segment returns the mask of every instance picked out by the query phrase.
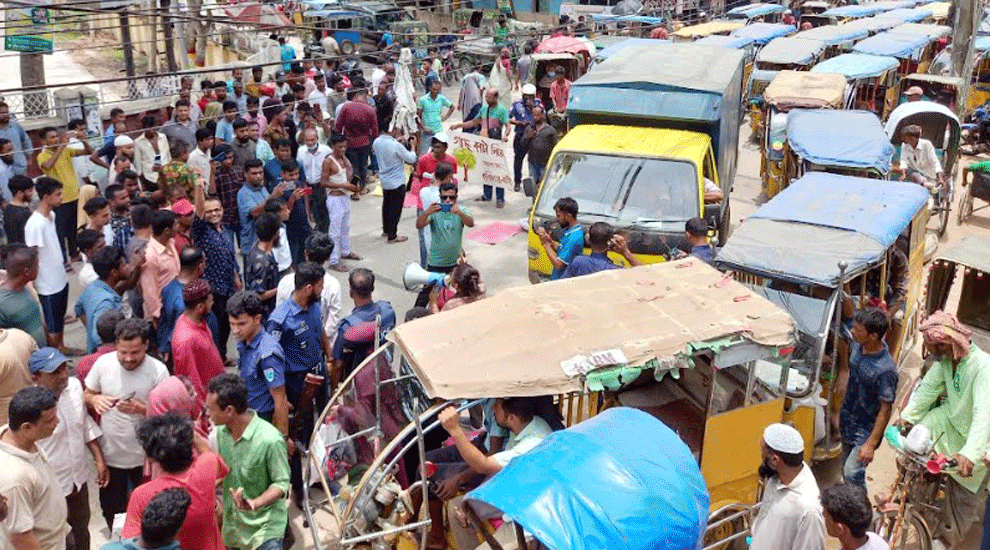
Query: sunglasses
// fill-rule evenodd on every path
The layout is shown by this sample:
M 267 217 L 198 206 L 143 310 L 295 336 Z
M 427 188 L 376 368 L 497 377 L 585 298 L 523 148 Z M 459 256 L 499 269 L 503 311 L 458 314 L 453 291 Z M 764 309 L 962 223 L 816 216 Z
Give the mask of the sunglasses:
M 452 202 L 456 201 L 457 197 L 457 195 L 443 195 L 440 197 L 441 201 L 448 202 Z

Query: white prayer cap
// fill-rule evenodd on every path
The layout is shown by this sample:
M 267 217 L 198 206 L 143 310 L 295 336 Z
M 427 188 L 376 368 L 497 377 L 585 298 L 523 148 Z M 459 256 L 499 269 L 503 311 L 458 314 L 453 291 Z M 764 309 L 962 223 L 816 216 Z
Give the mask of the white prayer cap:
M 114 142 L 114 146 L 117 147 L 124 146 L 133 145 L 134 141 L 128 136 L 125 135 L 115 136 Z
M 532 84 L 525 84 L 522 88 L 522 95 L 535 95 L 537 90 L 536 91 L 536 87 Z
M 779 452 L 791 454 L 802 454 L 804 451 L 804 441 L 800 433 L 794 427 L 780 423 L 775 423 L 770 425 L 764 430 L 763 439 L 768 447 Z

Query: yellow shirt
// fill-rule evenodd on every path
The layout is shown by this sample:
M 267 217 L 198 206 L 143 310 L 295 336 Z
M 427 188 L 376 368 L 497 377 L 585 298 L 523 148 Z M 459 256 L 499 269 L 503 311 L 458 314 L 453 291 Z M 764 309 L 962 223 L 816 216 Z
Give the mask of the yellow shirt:
M 79 195 L 79 181 L 72 162 L 72 157 L 86 154 L 85 150 L 76 150 L 66 147 L 57 159 L 51 169 L 47 170 L 42 169 L 47 176 L 57 180 L 63 184 L 63 203 L 71 202 L 77 200 Z M 50 159 L 57 149 L 51 149 L 46 147 L 38 153 L 37 161 L 39 168 Z

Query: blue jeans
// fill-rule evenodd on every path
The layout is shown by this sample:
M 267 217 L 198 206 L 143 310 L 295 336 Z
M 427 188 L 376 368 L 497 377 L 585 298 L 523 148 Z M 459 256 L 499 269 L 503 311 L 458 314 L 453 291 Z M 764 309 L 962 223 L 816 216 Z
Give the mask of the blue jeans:
M 487 185 L 483 185 L 483 198 L 486 200 L 490 200 L 492 197 L 492 190 L 493 186 L 485 184 Z M 505 191 L 503 187 L 495 187 L 495 195 L 497 201 L 504 201 L 504 195 Z
M 543 177 L 545 172 L 546 166 L 545 164 L 536 164 L 531 162 L 529 163 L 530 177 L 532 178 L 534 185 L 534 189 L 538 187 Z
M 845 481 L 852 483 L 865 488 L 865 481 L 867 465 L 863 464 L 858 461 L 858 455 L 861 445 L 853 446 L 843 443 L 843 457 L 844 461 L 843 472 Z
M 283 539 L 278 538 L 276 539 L 270 539 L 262 543 L 256 550 L 281 550 L 283 543 Z
M 987 498 L 986 511 L 984 521 L 982 542 L 980 550 L 990 550 L 990 498 Z
M 420 260 L 420 264 L 425 270 L 429 264 L 427 262 L 429 249 L 431 242 L 430 226 L 428 225 L 417 230 L 419 243 Z M 420 208 L 417 208 L 417 218 L 422 214 L 424 210 Z

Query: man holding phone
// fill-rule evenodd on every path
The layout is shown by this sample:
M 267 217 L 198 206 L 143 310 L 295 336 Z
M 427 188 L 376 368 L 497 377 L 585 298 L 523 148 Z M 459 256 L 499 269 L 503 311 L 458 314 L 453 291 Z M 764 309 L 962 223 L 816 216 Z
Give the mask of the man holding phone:
M 462 239 L 464 227 L 474 227 L 474 220 L 469 210 L 457 204 L 458 190 L 454 183 L 448 182 L 440 185 L 440 202 L 430 204 L 417 219 L 416 224 L 417 230 L 429 226 L 432 238 L 428 258 L 428 271 L 448 274 L 453 271 L 462 253 Z M 427 287 L 418 295 L 415 306 L 424 307 L 428 304 L 431 287 Z

